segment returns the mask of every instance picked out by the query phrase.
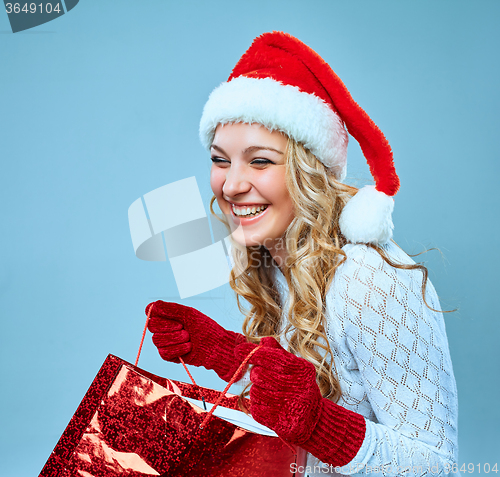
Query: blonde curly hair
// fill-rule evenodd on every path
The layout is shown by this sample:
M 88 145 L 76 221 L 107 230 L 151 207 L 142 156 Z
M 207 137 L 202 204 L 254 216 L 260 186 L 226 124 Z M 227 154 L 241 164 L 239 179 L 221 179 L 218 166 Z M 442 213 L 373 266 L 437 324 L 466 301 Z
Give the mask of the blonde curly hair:
M 232 254 L 234 265 L 230 275 L 230 286 L 235 291 L 239 309 L 244 314 L 243 333 L 250 342 L 258 343 L 262 337 L 271 336 L 278 338 L 291 332 L 288 344 L 289 351 L 306 359 L 315 366 L 318 384 L 323 396 L 337 401 L 341 394 L 340 386 L 334 370 L 334 361 L 326 335 L 325 298 L 336 269 L 346 256 L 341 248 L 346 242 L 340 232 L 338 218 L 345 204 L 357 192 L 356 188 L 340 183 L 312 153 L 294 140 L 288 137 L 285 155 L 285 175 L 286 185 L 294 205 L 295 216 L 282 237 L 288 252 L 284 274 L 289 286 L 290 293 L 287 326 L 282 330 L 282 303 L 271 278 L 271 257 L 269 251 L 262 245 L 247 247 L 242 246 L 233 241 Z M 212 205 L 216 199 L 213 195 L 210 204 L 210 211 L 217 217 Z M 250 304 L 250 309 L 243 308 L 241 297 Z M 229 223 L 223 219 L 226 226 L 230 231 Z

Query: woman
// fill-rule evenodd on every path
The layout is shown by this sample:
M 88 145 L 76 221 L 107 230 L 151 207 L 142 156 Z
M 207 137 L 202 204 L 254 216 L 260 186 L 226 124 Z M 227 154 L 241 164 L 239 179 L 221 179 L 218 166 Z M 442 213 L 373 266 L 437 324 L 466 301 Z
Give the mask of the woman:
M 216 200 L 233 235 L 231 283 L 245 316 L 242 334 L 229 331 L 195 309 L 172 303 L 154 302 L 149 327 L 163 359 L 210 368 L 228 382 L 246 355 L 260 342 L 261 346 L 251 358 L 250 386 L 251 415 L 259 422 L 274 430 L 279 436 L 302 447 L 329 468 L 315 469 L 317 474 L 439 475 L 451 473 L 457 461 L 457 392 L 440 305 L 424 266 L 415 264 L 391 239 L 393 198 L 399 187 L 389 144 L 378 128 L 356 103 L 335 73 L 314 51 L 290 35 L 275 31 L 258 36 L 237 64 L 227 82 L 215 89 L 204 107 L 199 136 L 212 155 L 211 186 Z M 377 185 L 358 190 L 342 183 L 345 176 L 347 140 L 346 128 L 360 143 Z M 243 311 L 238 298 L 243 297 L 251 307 Z M 309 473 L 315 475 L 311 457 Z

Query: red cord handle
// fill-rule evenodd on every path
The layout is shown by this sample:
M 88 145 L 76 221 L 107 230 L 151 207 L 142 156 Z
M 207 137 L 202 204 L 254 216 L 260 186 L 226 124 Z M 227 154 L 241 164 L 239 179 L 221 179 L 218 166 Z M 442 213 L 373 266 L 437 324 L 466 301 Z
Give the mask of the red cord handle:
M 135 363 L 136 367 L 138 364 L 143 345 L 152 310 L 155 304 L 152 304 L 147 312 L 147 316 L 145 325 L 143 331 L 138 352 Z M 191 380 L 194 385 L 197 386 L 195 381 L 189 370 L 184 362 L 180 356 L 179 359 Z M 201 396 L 202 400 L 205 406 L 205 399 L 203 395 L 200 390 L 198 390 Z
M 135 362 L 135 366 L 137 366 L 139 361 L 139 359 L 142 349 L 146 333 L 151 313 L 152 310 L 154 305 L 152 305 L 149 309 L 147 315 L 147 317 L 142 335 L 138 352 Z
M 207 414 L 201 424 L 200 427 L 202 430 L 206 424 L 211 417 L 215 410 L 219 405 L 222 400 L 231 386 L 236 380 L 236 378 L 242 369 L 245 367 L 252 356 L 257 350 L 262 345 L 260 345 L 252 350 L 241 364 L 230 380 L 225 388 L 219 396 L 212 408 Z

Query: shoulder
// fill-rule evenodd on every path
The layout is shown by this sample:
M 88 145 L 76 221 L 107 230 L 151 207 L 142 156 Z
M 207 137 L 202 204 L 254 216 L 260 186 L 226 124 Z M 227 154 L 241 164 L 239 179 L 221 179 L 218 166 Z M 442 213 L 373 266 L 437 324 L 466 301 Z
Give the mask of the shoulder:
M 366 267 L 374 267 L 377 269 L 384 268 L 387 263 L 379 252 L 374 248 L 364 244 L 351 244 L 349 243 L 342 248 L 346 255 L 346 260 L 341 268 L 348 270 L 353 268 Z M 405 264 L 412 265 L 416 263 L 397 245 L 393 242 L 389 242 L 381 247 L 383 253 L 392 261 L 399 264 Z
M 348 282 L 356 286 L 357 290 L 376 289 L 383 293 L 391 293 L 395 287 L 411 290 L 415 287 L 414 283 L 418 283 L 420 290 L 422 282 L 422 271 L 416 269 L 400 268 L 390 265 L 377 250 L 364 244 L 348 244 L 342 248 L 346 256 L 345 261 L 337 268 L 333 282 L 338 287 L 341 282 Z M 382 252 L 391 262 L 400 265 L 415 265 L 414 261 L 401 249 L 394 243 L 390 242 L 380 248 Z
M 343 309 L 342 313 L 344 317 L 353 316 L 366 318 L 370 313 L 378 317 L 404 314 L 408 312 L 418 314 L 424 314 L 429 311 L 424 303 L 422 292 L 423 271 L 415 268 L 411 269 L 391 266 L 376 249 L 363 244 L 349 244 L 343 247 L 346 257 L 343 263 L 337 268 L 327 296 L 328 305 L 337 315 L 339 306 Z M 401 265 L 415 265 L 414 261 L 401 249 L 394 243 L 390 242 L 382 247 L 382 251 L 391 262 Z M 440 305 L 431 283 L 427 281 L 426 300 L 433 308 L 438 309 Z

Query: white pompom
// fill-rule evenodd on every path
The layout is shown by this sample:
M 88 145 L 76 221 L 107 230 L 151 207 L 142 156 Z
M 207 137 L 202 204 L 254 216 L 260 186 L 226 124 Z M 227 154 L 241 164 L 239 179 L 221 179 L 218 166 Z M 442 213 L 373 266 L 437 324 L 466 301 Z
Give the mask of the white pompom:
M 347 203 L 342 212 L 339 221 L 341 231 L 348 241 L 352 243 L 369 243 L 382 245 L 388 242 L 392 237 L 393 226 L 392 217 L 392 213 L 394 206 L 394 202 L 393 198 L 375 189 L 375 186 L 365 186 Z

